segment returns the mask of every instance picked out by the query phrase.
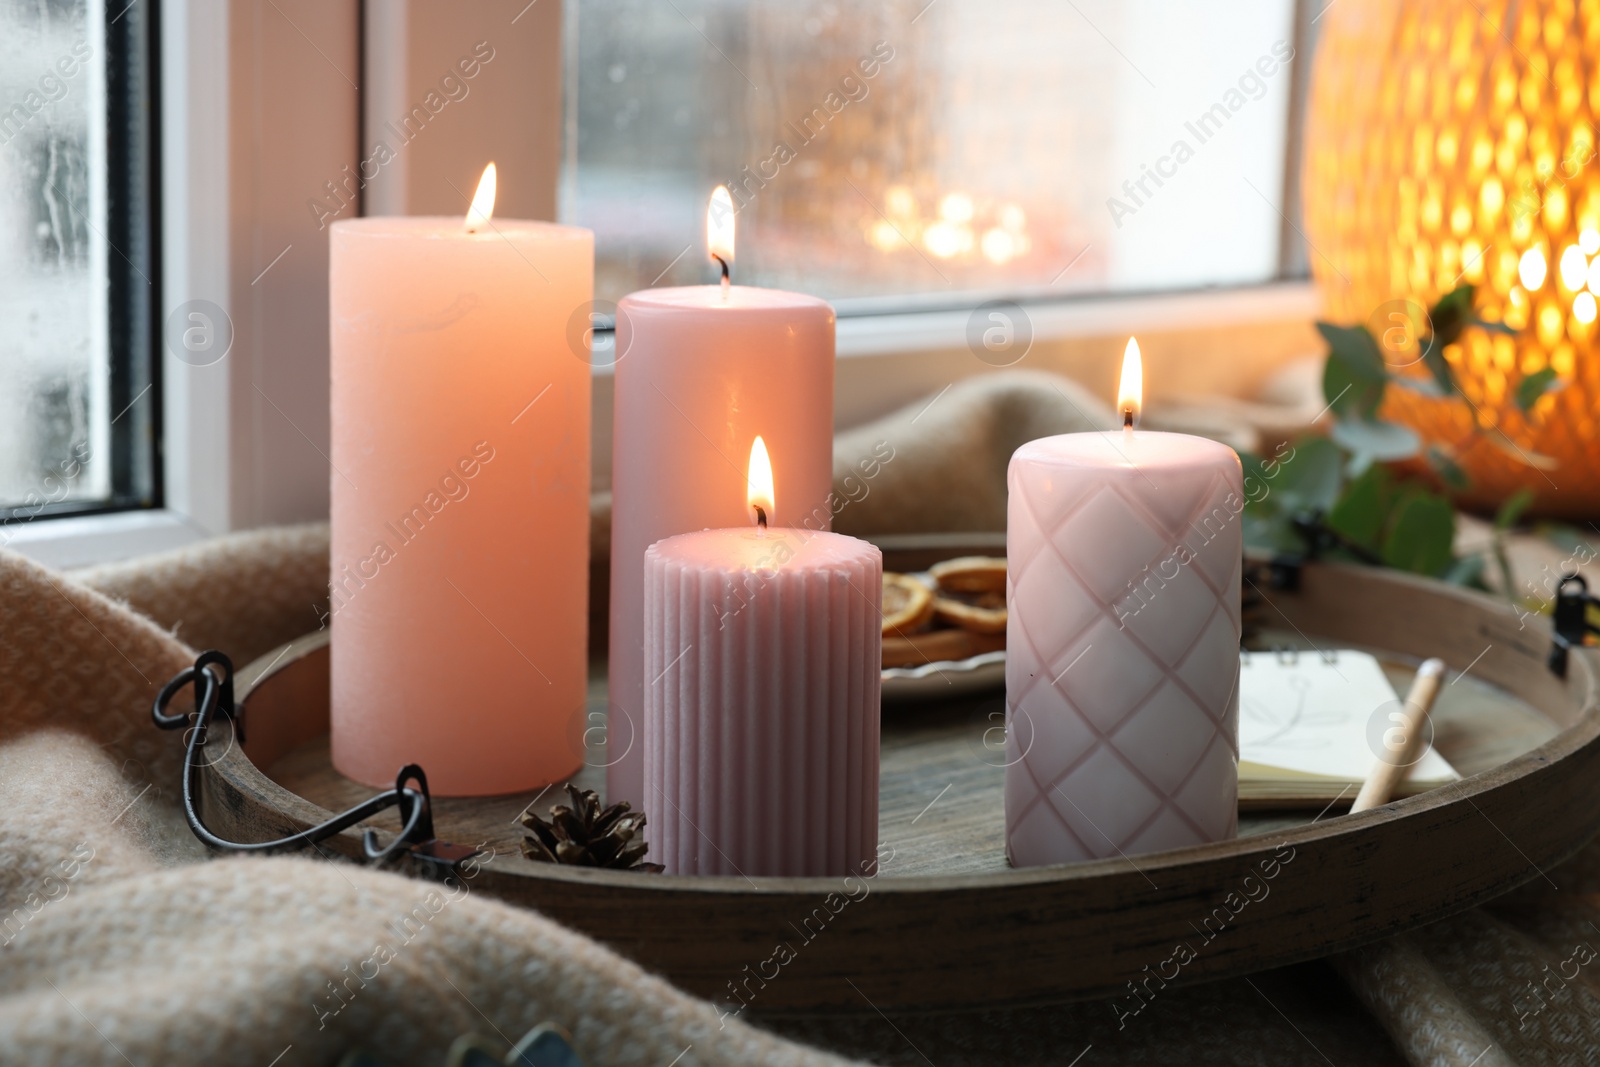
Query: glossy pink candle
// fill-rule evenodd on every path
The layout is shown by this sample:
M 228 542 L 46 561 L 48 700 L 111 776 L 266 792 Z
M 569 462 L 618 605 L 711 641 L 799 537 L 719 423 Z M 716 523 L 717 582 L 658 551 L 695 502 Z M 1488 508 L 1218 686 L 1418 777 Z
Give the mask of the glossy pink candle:
M 402 764 L 421 763 L 436 794 L 504 794 L 564 779 L 583 762 L 570 727 L 585 703 L 589 469 L 590 370 L 584 353 L 570 350 L 566 327 L 592 298 L 592 233 L 575 228 L 501 218 L 468 234 L 461 218 L 367 218 L 334 223 L 331 242 L 332 494 L 331 741 L 333 765 L 343 774 L 371 786 L 391 784 Z
M 1157 851 L 1230 838 L 1237 832 L 1237 724 L 1240 616 L 1242 482 L 1240 461 L 1232 450 L 1209 439 L 1132 430 L 1045 437 L 1018 448 L 1009 465 L 1006 818 L 1008 857 L 1019 867 Z
M 745 525 L 746 461 L 758 433 L 770 447 L 777 482 L 787 505 L 776 521 L 789 526 L 825 531 L 831 523 L 834 357 L 834 312 L 825 301 L 801 294 L 735 285 L 670 288 L 634 293 L 620 301 L 617 318 L 615 375 L 607 799 L 643 804 L 644 749 L 640 741 L 645 694 L 643 561 L 646 548 L 665 537 L 686 532 Z
M 687 533 L 657 542 L 646 552 L 641 570 L 644 578 L 644 789 L 651 860 L 665 864 L 668 873 L 697 874 L 823 876 L 870 873 L 877 847 L 882 557 L 875 545 L 842 535 L 789 529 L 762 531 L 747 527 Z

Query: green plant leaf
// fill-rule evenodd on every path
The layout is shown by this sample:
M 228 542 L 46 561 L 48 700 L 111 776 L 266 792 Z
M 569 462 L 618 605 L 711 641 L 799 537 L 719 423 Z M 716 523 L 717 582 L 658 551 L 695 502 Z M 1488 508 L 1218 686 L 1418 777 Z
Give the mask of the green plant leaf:
M 1324 400 L 1339 419 L 1357 419 L 1374 418 L 1382 402 L 1386 383 L 1361 380 L 1352 375 L 1344 362 L 1330 355 L 1325 362 L 1323 378 Z
M 1393 423 L 1376 420 L 1361 419 L 1357 420 L 1339 420 L 1333 427 L 1331 433 L 1332 440 L 1352 453 L 1366 456 L 1369 460 L 1393 461 L 1415 456 L 1421 450 L 1421 441 L 1417 434 L 1409 428 Z
M 1434 577 L 1442 576 L 1452 563 L 1455 526 L 1454 510 L 1445 498 L 1424 490 L 1413 490 L 1402 498 L 1395 509 L 1393 518 L 1384 540 L 1380 554 L 1386 564 L 1395 568 Z
M 1365 325 L 1342 327 L 1319 321 L 1316 327 L 1328 344 L 1330 357 L 1343 363 L 1351 376 L 1357 380 L 1381 385 L 1387 381 L 1388 373 L 1377 343 Z
M 1327 515 L 1328 526 L 1345 538 L 1375 553 L 1394 501 L 1393 478 L 1388 469 L 1380 465 L 1372 465 L 1351 483 Z
M 1464 284 L 1443 295 L 1429 310 L 1435 349 L 1440 351 L 1446 345 L 1455 343 L 1465 328 L 1474 323 L 1473 307 L 1474 285 Z
M 1497 512 L 1494 521 L 1494 526 L 1497 531 L 1505 531 L 1513 527 L 1537 497 L 1533 489 L 1525 487 L 1504 502 Z
M 1269 481 L 1269 498 L 1277 496 L 1276 512 L 1292 516 L 1307 512 L 1327 512 L 1338 499 L 1342 478 L 1343 457 L 1338 447 L 1330 440 L 1320 437 L 1310 437 L 1297 442 L 1293 456 L 1279 464 L 1276 477 Z
M 1486 566 L 1484 555 L 1478 554 L 1459 558 L 1454 561 L 1444 575 L 1443 580 L 1450 584 L 1482 590 L 1488 590 L 1484 577 Z
M 1427 459 L 1431 467 L 1447 487 L 1456 491 L 1463 491 L 1470 488 L 1471 480 L 1465 471 L 1445 449 L 1435 443 L 1427 449 Z
M 1452 371 L 1443 353 L 1445 342 L 1436 335 L 1425 344 L 1422 361 L 1442 395 L 1454 395 L 1458 390 Z
M 1289 517 L 1278 513 L 1265 514 L 1253 511 L 1247 506 L 1243 519 L 1242 529 L 1244 545 L 1250 549 L 1265 551 L 1275 554 L 1298 555 L 1305 551 L 1305 544 L 1293 527 Z
M 1265 463 L 1261 457 L 1249 452 L 1242 451 L 1238 453 L 1242 469 L 1242 484 L 1246 510 L 1265 515 L 1275 513 L 1276 509 L 1270 490 L 1271 477 L 1267 472 Z
M 1515 398 L 1517 406 L 1525 413 L 1529 412 L 1545 394 L 1560 389 L 1564 384 L 1558 377 L 1554 369 L 1547 367 L 1524 377 L 1517 387 Z

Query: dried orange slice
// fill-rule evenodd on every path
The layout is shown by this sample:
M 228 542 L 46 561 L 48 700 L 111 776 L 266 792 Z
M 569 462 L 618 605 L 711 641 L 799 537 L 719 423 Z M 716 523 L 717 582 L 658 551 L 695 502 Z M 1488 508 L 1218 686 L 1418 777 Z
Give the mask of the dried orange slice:
M 995 591 L 973 592 L 942 592 L 934 599 L 934 611 L 938 621 L 976 633 L 1005 635 L 1007 622 L 1005 593 Z
M 910 634 L 925 628 L 932 621 L 934 610 L 933 590 L 917 579 L 903 574 L 884 572 L 883 577 L 882 632 L 885 636 Z
M 1006 584 L 1006 560 L 1002 558 L 969 556 L 943 561 L 932 566 L 930 570 L 941 592 L 955 593 L 1004 593 Z
M 1003 634 L 983 634 L 961 629 L 945 629 L 905 636 L 884 636 L 882 644 L 882 666 L 886 668 L 912 666 L 933 662 L 962 660 L 987 652 L 1003 649 L 1005 645 Z

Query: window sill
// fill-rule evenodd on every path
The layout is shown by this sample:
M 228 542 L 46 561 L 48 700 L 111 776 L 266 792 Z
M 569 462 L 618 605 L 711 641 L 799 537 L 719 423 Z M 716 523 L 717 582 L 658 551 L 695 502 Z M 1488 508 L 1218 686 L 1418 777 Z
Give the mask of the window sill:
M 46 519 L 0 528 L 0 547 L 8 548 L 47 566 L 63 569 L 109 562 L 177 548 L 200 541 L 210 535 L 187 518 L 169 510 L 139 510 L 57 519 Z
M 1031 328 L 1033 343 L 1148 333 L 1167 333 L 1300 319 L 1309 322 L 1320 312 L 1320 298 L 1312 281 L 1303 280 L 1237 288 L 1118 296 L 1095 296 L 1036 302 L 1019 301 Z M 837 355 L 841 359 L 967 348 L 970 324 L 978 310 L 968 309 L 840 316 L 837 326 Z

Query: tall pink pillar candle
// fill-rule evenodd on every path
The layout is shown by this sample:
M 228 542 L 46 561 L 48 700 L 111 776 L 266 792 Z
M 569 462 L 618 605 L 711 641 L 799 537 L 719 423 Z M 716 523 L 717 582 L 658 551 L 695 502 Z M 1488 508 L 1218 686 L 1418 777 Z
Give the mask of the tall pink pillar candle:
M 748 527 L 681 534 L 651 545 L 643 559 L 644 627 L 644 790 L 650 859 L 679 874 L 826 876 L 872 873 L 877 847 L 882 557 L 875 545 L 842 535 L 787 529 L 760 531 Z
M 615 367 L 607 798 L 646 806 L 656 816 L 643 790 L 642 710 L 645 698 L 643 565 L 645 550 L 656 541 L 678 533 L 746 525 L 745 466 L 753 438 L 760 434 L 770 447 L 776 479 L 788 503 L 778 521 L 794 527 L 826 531 L 831 521 L 835 312 L 825 301 L 796 293 L 735 285 L 726 290 L 709 285 L 642 291 L 625 297 L 618 306 Z
M 1005 798 L 1008 858 L 1018 867 L 1150 852 L 1231 838 L 1237 833 L 1237 727 L 1240 615 L 1242 476 L 1237 454 L 1222 444 L 1192 436 L 1130 430 L 1079 433 L 1034 440 L 1015 451 L 1008 472 L 1007 760 Z
M 565 778 L 583 762 L 568 729 L 584 705 L 589 493 L 590 370 L 584 353 L 573 353 L 566 336 L 568 322 L 592 299 L 593 241 L 589 230 L 501 218 L 469 234 L 460 218 L 366 218 L 334 223 L 331 237 L 332 547 L 331 748 L 338 771 L 372 787 L 391 783 L 402 764 L 421 763 L 436 794 L 483 795 L 519 791 Z

